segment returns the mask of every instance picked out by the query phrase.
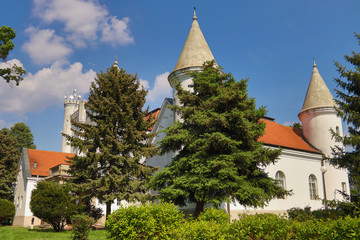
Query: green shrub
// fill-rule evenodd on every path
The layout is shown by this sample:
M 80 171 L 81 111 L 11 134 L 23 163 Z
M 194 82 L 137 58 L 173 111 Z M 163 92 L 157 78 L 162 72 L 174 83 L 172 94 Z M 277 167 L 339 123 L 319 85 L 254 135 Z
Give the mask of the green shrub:
M 75 215 L 71 217 L 71 223 L 73 228 L 72 237 L 73 240 L 87 240 L 89 234 L 90 228 L 95 221 L 94 220 L 94 219 L 86 215 L 82 214 L 83 215 Z
M 287 211 L 289 219 L 298 221 L 302 222 L 303 221 L 307 221 L 313 219 L 313 217 L 311 213 L 311 209 L 310 207 L 306 207 L 303 209 L 294 207 L 288 210 Z
M 331 227 L 331 232 L 328 233 L 330 237 L 329 239 L 339 240 L 346 239 L 360 239 L 360 218 L 356 217 L 357 218 L 352 218 L 348 216 L 343 219 L 340 219 L 334 222 Z
M 255 215 L 241 215 L 239 220 L 234 220 L 231 224 L 229 230 L 229 235 L 230 239 L 272 239 L 276 240 L 281 239 L 290 239 L 292 234 L 291 229 L 290 223 L 285 217 L 281 217 L 277 215 L 273 214 L 257 214 Z
M 33 190 L 30 203 L 30 208 L 34 215 L 35 216 L 50 224 L 56 232 L 62 231 L 66 223 L 66 220 L 69 219 L 73 215 L 78 214 L 79 208 L 75 203 L 72 196 L 69 194 L 70 190 L 68 186 L 54 182 L 48 181 L 42 181 L 37 184 L 37 188 Z
M 177 228 L 184 222 L 183 218 L 184 214 L 177 209 L 172 203 L 148 203 L 140 206 L 135 205 L 126 207 L 122 207 L 111 214 L 106 222 L 107 236 L 110 239 L 171 239 L 169 235 L 172 228 Z
M 291 223 L 291 230 L 293 238 L 292 239 L 302 240 L 315 239 L 321 240 L 322 239 L 332 239 L 328 237 L 331 230 L 331 228 L 333 221 L 325 221 L 317 219 L 312 219 L 314 220 L 302 221 L 301 222 L 295 221 L 290 221 Z
M 210 240 L 214 239 L 219 240 L 228 239 L 227 236 L 228 229 L 230 224 L 227 222 L 223 224 L 213 221 L 198 220 L 188 219 L 180 227 L 170 229 L 169 235 L 170 239 L 189 239 Z
M 4 199 L 0 199 L 0 223 L 5 222 L 7 223 L 5 224 L 9 224 L 11 220 L 15 214 L 15 207 L 14 203 L 8 200 Z
M 222 210 L 220 210 L 212 208 L 207 208 L 206 210 L 199 215 L 198 220 L 201 221 L 212 221 L 221 224 L 225 224 L 229 223 L 229 214 Z

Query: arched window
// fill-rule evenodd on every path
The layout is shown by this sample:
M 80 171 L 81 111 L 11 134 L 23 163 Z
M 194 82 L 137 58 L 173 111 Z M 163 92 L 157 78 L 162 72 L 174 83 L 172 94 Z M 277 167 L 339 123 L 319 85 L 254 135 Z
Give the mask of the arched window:
M 310 199 L 312 200 L 316 200 L 318 197 L 318 195 L 317 180 L 315 176 L 316 175 L 311 174 L 309 177 L 309 183 Z
M 275 177 L 276 181 L 277 180 L 279 181 L 277 182 L 279 186 L 284 187 L 282 188 L 286 189 L 286 181 L 285 174 L 281 171 L 277 171 Z

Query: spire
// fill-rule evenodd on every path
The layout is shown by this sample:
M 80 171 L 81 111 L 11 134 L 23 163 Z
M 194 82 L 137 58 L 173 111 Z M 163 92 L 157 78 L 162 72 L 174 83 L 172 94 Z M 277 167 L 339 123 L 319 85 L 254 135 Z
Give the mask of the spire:
M 118 68 L 119 68 L 118 65 L 117 57 L 116 55 L 115 61 L 113 65 L 114 66 Z
M 309 109 L 321 107 L 333 107 L 336 105 L 332 95 L 329 90 L 321 76 L 317 68 L 317 66 L 314 59 L 312 75 L 303 106 L 301 112 L 302 112 Z
M 196 12 L 196 8 L 194 8 L 194 12 L 193 21 L 191 28 L 184 46 L 177 63 L 173 71 L 189 67 L 201 67 L 205 61 L 209 61 L 214 60 L 214 58 L 208 45 L 200 29 L 197 19 Z

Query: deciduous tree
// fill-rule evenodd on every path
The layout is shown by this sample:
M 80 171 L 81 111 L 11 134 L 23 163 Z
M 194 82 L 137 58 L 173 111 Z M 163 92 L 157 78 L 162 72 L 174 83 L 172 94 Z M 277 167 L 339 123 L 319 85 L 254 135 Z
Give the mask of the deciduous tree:
M 76 191 L 84 198 L 95 197 L 106 204 L 106 216 L 110 215 L 111 205 L 115 199 L 130 201 L 134 200 L 145 201 L 150 194 L 144 186 L 149 180 L 154 169 L 142 163 L 144 157 L 152 156 L 157 152 L 157 148 L 153 145 L 145 143 L 147 139 L 153 135 L 147 133 L 152 123 L 151 119 L 146 119 L 149 110 L 143 110 L 147 91 L 141 88 L 137 75 L 133 76 L 114 65 L 105 72 L 100 72 L 91 85 L 88 101 L 85 105 L 89 123 L 80 123 L 72 120 L 75 137 L 67 136 L 72 146 L 76 147 L 81 153 L 70 160 L 71 164 L 70 174 L 74 177 L 73 181 L 76 186 Z
M 0 29 L 0 60 L 2 61 L 6 61 L 6 59 L 9 53 L 15 46 L 12 41 L 16 36 L 15 31 L 11 27 L 5 26 L 1 26 Z M 0 77 L 1 77 L 8 83 L 10 83 L 15 82 L 16 86 L 17 85 L 23 80 L 23 75 L 25 74 L 25 70 L 21 67 L 15 64 L 11 66 L 6 68 L 0 68 Z
M 288 193 L 264 172 L 264 168 L 269 164 L 274 163 L 280 154 L 280 150 L 270 150 L 257 140 L 264 134 L 265 123 L 260 120 L 266 113 L 264 106 L 256 109 L 255 100 L 247 96 L 247 80 L 236 81 L 231 74 L 224 74 L 219 68 L 214 66 L 214 62 L 208 62 L 203 65 L 203 70 L 189 73 L 193 79 L 192 91 L 183 90 L 180 84 L 176 85 L 177 95 L 183 105 L 171 107 L 181 116 L 182 121 L 177 122 L 166 130 L 166 137 L 159 143 L 163 153 L 176 150 L 177 154 L 169 165 L 155 175 L 151 181 L 152 187 L 158 191 L 159 198 L 183 206 L 190 202 L 196 203 L 195 216 L 202 212 L 205 203 L 211 203 L 217 206 L 226 201 L 237 201 L 244 206 L 261 207 L 275 197 L 283 197 Z

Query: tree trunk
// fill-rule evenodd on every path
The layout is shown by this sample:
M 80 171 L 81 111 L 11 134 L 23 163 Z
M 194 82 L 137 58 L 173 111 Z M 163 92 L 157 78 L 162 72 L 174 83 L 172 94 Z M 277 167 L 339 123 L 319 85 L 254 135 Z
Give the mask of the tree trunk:
M 198 201 L 196 204 L 196 206 L 194 216 L 196 219 L 200 214 L 200 213 L 204 211 L 204 209 L 205 201 Z
M 110 202 L 106 202 L 106 221 L 108 217 L 111 213 L 111 200 Z

